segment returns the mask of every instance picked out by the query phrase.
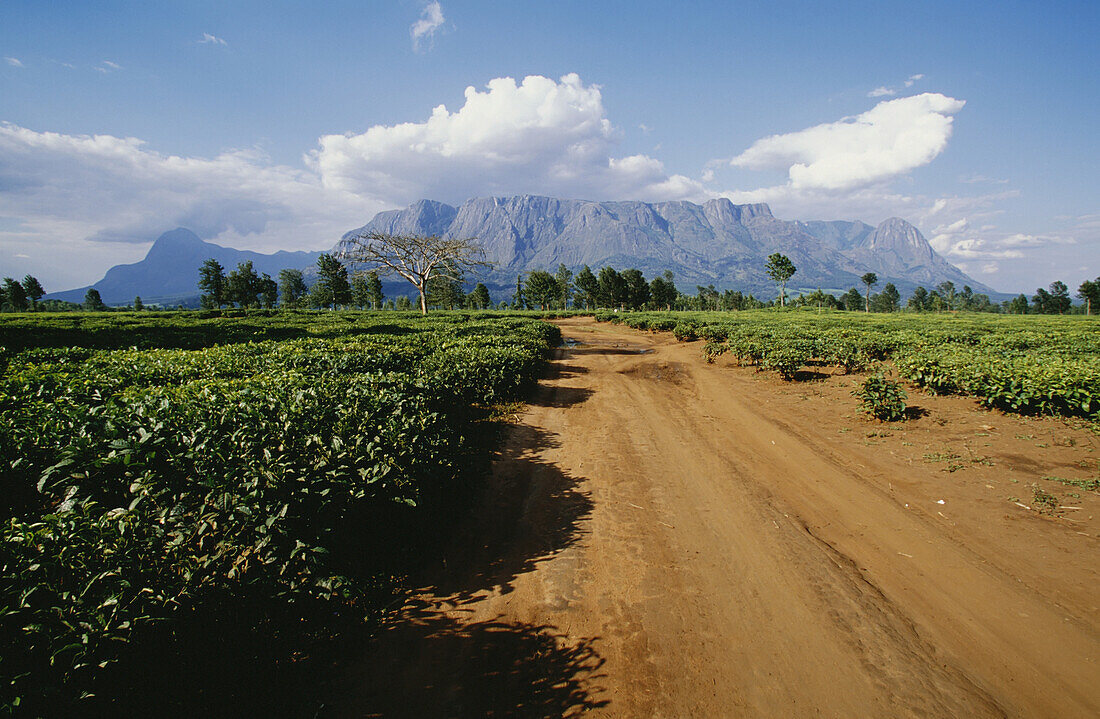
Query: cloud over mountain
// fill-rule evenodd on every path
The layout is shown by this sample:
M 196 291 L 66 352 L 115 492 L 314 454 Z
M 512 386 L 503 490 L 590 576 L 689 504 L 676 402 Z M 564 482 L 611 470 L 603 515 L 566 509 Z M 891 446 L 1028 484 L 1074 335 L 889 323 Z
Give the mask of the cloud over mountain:
M 557 81 L 533 74 L 519 82 L 507 77 L 491 80 L 484 91 L 467 86 L 464 105 L 453 113 L 440 104 L 425 122 L 375 126 L 360 134 L 327 135 L 319 139 L 319 148 L 308 156 L 326 186 L 376 197 L 387 203 L 406 204 L 424 196 L 457 203 L 470 196 L 524 193 L 605 199 L 703 199 L 709 194 L 701 184 L 681 175 L 669 175 L 660 161 L 642 154 L 619 158 L 612 156 L 618 135 L 605 114 L 599 85 L 587 85 L 573 72 Z

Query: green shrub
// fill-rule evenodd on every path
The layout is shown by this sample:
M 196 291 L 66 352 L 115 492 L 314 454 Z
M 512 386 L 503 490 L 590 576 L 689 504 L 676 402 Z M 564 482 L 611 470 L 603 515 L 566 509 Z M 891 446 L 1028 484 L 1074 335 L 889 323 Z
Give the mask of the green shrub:
M 858 388 L 852 393 L 861 400 L 860 410 L 882 421 L 896 421 L 904 419 L 906 415 L 906 404 L 907 394 L 898 382 L 885 377 L 881 372 L 876 372 L 865 379 Z

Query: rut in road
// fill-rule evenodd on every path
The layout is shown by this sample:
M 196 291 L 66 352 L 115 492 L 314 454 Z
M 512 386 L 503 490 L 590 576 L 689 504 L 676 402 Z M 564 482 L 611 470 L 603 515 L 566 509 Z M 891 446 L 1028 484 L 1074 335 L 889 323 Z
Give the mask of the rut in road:
M 893 458 L 841 452 L 821 440 L 820 418 L 773 406 L 768 384 L 700 361 L 698 346 L 578 318 L 559 321 L 567 340 L 534 401 L 518 416 L 494 468 L 489 495 L 441 566 L 379 641 L 339 709 L 354 715 L 407 716 L 818 716 L 871 717 L 1100 716 L 1098 612 L 1087 586 L 1095 586 L 1095 561 L 1084 560 L 1065 588 L 1053 587 L 1017 557 L 994 556 L 995 537 L 950 530 L 909 509 L 909 498 L 881 479 L 903 471 Z

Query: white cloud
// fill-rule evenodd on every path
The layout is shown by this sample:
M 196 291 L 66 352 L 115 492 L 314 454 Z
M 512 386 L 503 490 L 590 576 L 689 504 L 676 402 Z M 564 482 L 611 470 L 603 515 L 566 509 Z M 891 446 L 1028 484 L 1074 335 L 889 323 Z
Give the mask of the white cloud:
M 1026 250 L 1061 245 L 1075 244 L 1075 238 L 1056 235 L 1038 235 L 1019 233 L 1006 233 L 988 225 L 975 229 L 968 218 L 964 217 L 951 222 L 936 226 L 929 241 L 935 249 L 950 260 L 968 259 L 975 260 L 993 260 L 1022 259 L 1027 256 Z
M 911 87 L 918 81 L 924 78 L 924 74 L 913 74 L 904 83 L 905 88 Z
M 618 159 L 611 156 L 618 134 L 604 114 L 600 86 L 584 84 L 576 74 L 568 74 L 557 81 L 541 76 L 527 76 L 520 84 L 510 77 L 491 80 L 484 92 L 468 86 L 463 106 L 453 113 L 440 104 L 425 122 L 372 127 L 362 134 L 325 135 L 307 159 L 328 187 L 377 197 L 387 203 L 402 205 L 422 197 L 454 202 L 485 195 L 540 194 L 597 199 L 704 199 L 711 195 L 700 183 L 680 175 L 669 175 L 660 161 L 642 154 Z
M 897 91 L 891 88 L 881 86 L 868 92 L 866 96 L 873 98 L 896 95 Z
M 227 46 L 226 40 L 209 33 L 204 32 L 202 38 L 196 42 L 199 44 L 214 44 L 223 46 Z
M 422 39 L 427 38 L 429 42 L 433 39 L 436 31 L 444 24 L 445 20 L 441 6 L 437 0 L 427 4 L 422 10 L 420 18 L 409 27 L 414 50 L 419 50 Z
M 980 269 L 980 272 L 987 275 L 994 274 L 998 272 L 1000 268 L 998 264 L 994 262 L 990 262 L 982 265 Z
M 24 67 L 24 63 L 17 58 L 5 56 L 4 59 L 8 65 L 21 68 Z
M 0 217 L 19 218 L 18 227 L 0 230 L 0 248 L 32 256 L 34 273 L 57 290 L 96 280 L 110 265 L 139 260 L 149 242 L 164 231 L 180 225 L 191 228 L 201 236 L 232 246 L 266 251 L 331 247 L 342 232 L 363 222 L 384 206 L 375 201 L 322 186 L 318 178 L 308 171 L 271 164 L 265 156 L 254 151 L 231 151 L 210 159 L 164 155 L 149 149 L 139 139 L 38 132 L 3 122 L 0 131 Z M 66 263 L 54 262 L 59 252 L 67 257 Z
M 796 189 L 851 190 L 893 178 L 928 163 L 943 151 L 951 134 L 953 114 L 961 110 L 966 102 L 935 93 L 926 94 L 880 102 L 870 110 L 857 116 L 791 133 L 763 138 L 729 162 L 733 166 L 754 169 L 788 167 L 789 187 Z
M 122 69 L 122 66 L 110 60 L 104 60 L 100 65 L 93 68 L 95 70 L 104 74 L 105 74 Z

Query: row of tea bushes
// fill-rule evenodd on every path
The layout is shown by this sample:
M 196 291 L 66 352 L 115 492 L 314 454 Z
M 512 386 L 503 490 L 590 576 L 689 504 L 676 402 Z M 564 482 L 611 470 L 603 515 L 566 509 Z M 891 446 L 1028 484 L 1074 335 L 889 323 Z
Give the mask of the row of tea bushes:
M 526 319 L 454 321 L 411 318 L 405 323 L 347 323 L 347 334 L 211 346 L 200 350 L 40 348 L 8 353 L 0 384 L 0 507 L 5 514 L 0 559 L 0 677 L 4 706 L 49 715 L 92 692 L 132 644 L 186 616 L 245 601 L 269 608 L 268 615 L 252 618 L 261 625 L 275 613 L 296 616 L 371 616 L 392 596 L 392 579 L 419 539 L 463 495 L 472 492 L 487 449 L 476 428 L 477 407 L 522 397 L 561 335 L 552 325 Z M 171 317 L 156 332 L 172 334 Z

